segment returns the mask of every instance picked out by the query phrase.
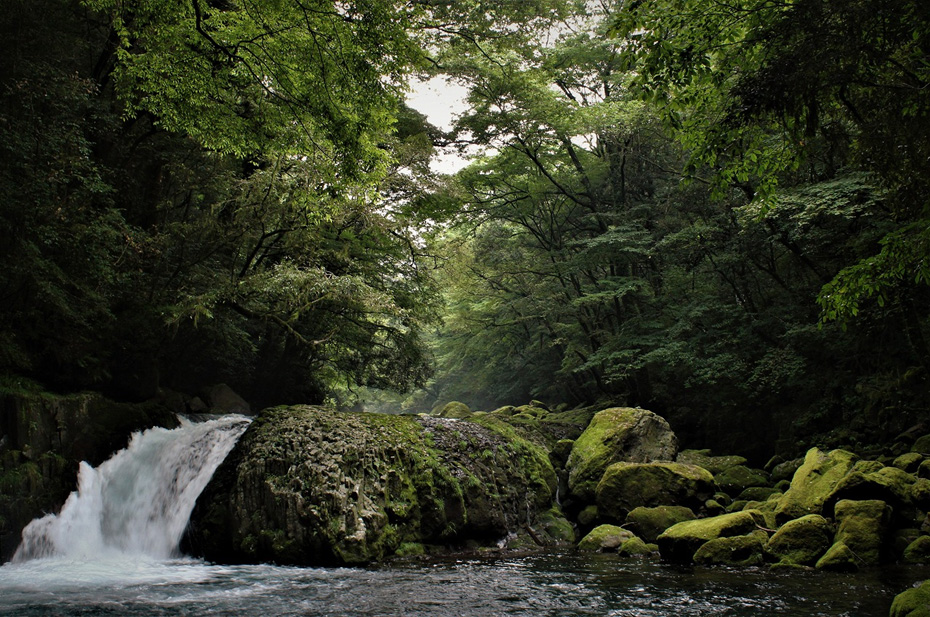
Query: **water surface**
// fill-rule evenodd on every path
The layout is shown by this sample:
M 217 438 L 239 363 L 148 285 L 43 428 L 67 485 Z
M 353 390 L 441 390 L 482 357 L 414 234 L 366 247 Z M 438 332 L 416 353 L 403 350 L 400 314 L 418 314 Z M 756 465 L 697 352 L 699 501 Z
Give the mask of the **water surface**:
M 0 567 L 0 615 L 30 616 L 115 615 L 131 617 L 179 615 L 384 617 L 389 616 L 587 616 L 638 617 L 665 616 L 715 616 L 886 617 L 893 596 L 917 581 L 930 577 L 930 568 L 890 567 L 853 575 L 756 569 L 686 568 L 620 560 L 617 556 L 557 552 L 548 554 L 474 557 L 398 563 L 368 568 L 302 568 L 265 565 L 217 566 L 194 560 L 118 560 L 87 563 L 62 559 L 41 559 Z

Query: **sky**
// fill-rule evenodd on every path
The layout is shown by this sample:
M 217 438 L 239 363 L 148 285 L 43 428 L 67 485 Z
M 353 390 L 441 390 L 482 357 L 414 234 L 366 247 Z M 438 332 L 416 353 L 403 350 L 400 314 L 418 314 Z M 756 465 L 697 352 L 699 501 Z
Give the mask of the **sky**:
M 465 98 L 467 94 L 467 88 L 438 75 L 430 80 L 412 83 L 412 90 L 407 97 L 408 105 L 426 116 L 430 123 L 446 131 L 450 130 L 456 117 L 467 109 Z M 467 160 L 452 148 L 439 151 L 430 168 L 441 173 L 453 173 L 467 165 Z

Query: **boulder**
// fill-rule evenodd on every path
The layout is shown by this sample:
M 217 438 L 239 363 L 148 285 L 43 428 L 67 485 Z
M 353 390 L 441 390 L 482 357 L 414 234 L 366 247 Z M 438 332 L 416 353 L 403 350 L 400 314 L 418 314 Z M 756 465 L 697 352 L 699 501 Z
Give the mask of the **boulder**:
M 842 450 L 834 450 L 826 454 L 815 447 L 806 454 L 804 462 L 795 473 L 789 488 L 781 498 L 776 509 L 776 519 L 780 525 L 789 520 L 802 517 L 808 514 L 822 514 L 824 503 L 842 479 L 852 468 L 858 458 L 855 454 Z
M 599 512 L 621 519 L 634 509 L 641 506 L 652 507 L 663 505 L 680 505 L 698 508 L 715 492 L 714 478 L 707 470 L 694 466 L 668 462 L 646 463 L 619 462 L 609 466 L 597 486 L 595 496 Z
M 745 489 L 738 495 L 737 499 L 748 501 L 766 501 L 774 495 L 781 496 L 781 491 L 773 487 L 761 486 L 752 486 Z
M 930 563 L 930 536 L 919 536 L 914 540 L 904 549 L 902 559 L 905 563 L 916 564 L 926 564 Z
M 925 455 L 930 455 L 930 434 L 919 437 L 914 443 L 911 448 L 911 451 Z
M 554 507 L 549 510 L 541 514 L 537 517 L 536 528 L 542 533 L 547 545 L 552 544 L 561 545 L 574 544 L 576 540 L 574 527 L 565 517 L 559 508 Z
M 466 404 L 456 401 L 452 401 L 447 403 L 438 411 L 437 416 L 443 418 L 462 419 L 467 418 L 472 415 L 472 411 Z
M 252 423 L 201 496 L 192 516 L 187 550 L 216 562 L 273 562 L 283 564 L 352 564 L 381 559 L 412 543 L 447 546 L 472 541 L 492 543 L 525 526 L 551 507 L 557 479 L 545 451 L 519 437 L 504 423 L 480 425 L 488 415 L 480 416 L 474 422 L 427 417 L 338 412 L 307 406 L 266 408 Z
M 619 550 L 622 545 L 636 537 L 632 532 L 615 525 L 605 524 L 597 527 L 590 532 L 579 542 L 578 546 L 579 550 L 594 552 L 615 552 Z
M 608 466 L 620 461 L 639 462 L 672 461 L 677 451 L 677 438 L 665 420 L 651 411 L 637 408 L 610 408 L 595 414 L 590 423 L 573 445 L 567 464 L 569 472 L 569 487 L 573 494 L 583 501 L 589 502 L 593 500 L 596 488 Z
M 642 558 L 658 556 L 658 549 L 657 545 L 651 543 L 647 543 L 640 538 L 634 537 L 623 543 L 618 552 L 621 556 L 626 557 Z
M 715 475 L 735 466 L 744 465 L 748 462 L 744 457 L 734 455 L 712 456 L 709 450 L 684 450 L 678 454 L 675 460 L 680 463 L 691 465 L 695 465 L 706 469 Z
M 773 483 L 777 483 L 783 480 L 790 480 L 803 463 L 805 459 L 802 457 L 780 463 L 771 468 L 770 474 L 770 478 Z
M 858 560 L 854 552 L 844 542 L 836 542 L 827 551 L 815 564 L 816 569 L 841 572 L 854 572 L 858 570 Z
M 837 523 L 835 542 L 845 544 L 853 553 L 861 564 L 874 565 L 879 563 L 892 512 L 891 508 L 885 502 L 878 500 L 842 500 L 835 505 L 835 519 Z
M 715 479 L 717 484 L 721 490 L 733 496 L 740 495 L 741 492 L 750 487 L 765 487 L 768 483 L 768 479 L 764 472 L 751 469 L 743 465 L 735 465 L 725 469 L 720 472 L 715 474 Z
M 668 528 L 680 522 L 693 520 L 697 517 L 691 509 L 683 506 L 668 506 L 642 507 L 634 508 L 627 516 L 625 525 L 633 531 L 641 538 L 647 542 L 655 542 L 658 536 Z
M 910 453 L 905 453 L 895 458 L 891 465 L 909 473 L 916 473 L 924 460 L 924 456 L 922 454 L 915 452 L 908 452 Z
M 833 491 L 824 501 L 823 510 L 830 513 L 837 502 L 845 499 L 854 500 L 881 500 L 891 505 L 895 510 L 911 505 L 912 489 L 917 480 L 915 476 L 895 467 L 886 467 L 875 461 L 860 461 L 854 465 L 850 472 L 839 481 Z
M 893 601 L 890 610 L 889 617 L 930 617 L 930 581 L 926 581 L 921 584 L 905 591 L 897 595 Z
M 695 564 L 704 565 L 754 566 L 763 564 L 763 550 L 768 538 L 767 532 L 761 530 L 757 530 L 748 534 L 728 537 L 722 537 L 710 540 L 698 548 L 693 557 Z
M 675 524 L 657 537 L 657 543 L 663 558 L 672 561 L 691 561 L 696 551 L 705 543 L 716 538 L 746 535 L 758 529 L 764 521 L 761 513 L 756 511 L 742 511 L 709 518 L 686 521 Z
M 229 414 L 237 414 L 252 415 L 250 405 L 230 387 L 228 385 L 221 383 L 206 388 L 199 394 L 212 413 Z
M 831 525 L 822 515 L 812 514 L 785 523 L 768 541 L 765 548 L 765 552 L 781 563 L 811 566 L 815 564 L 819 558 L 823 556 L 833 543 L 833 530 Z

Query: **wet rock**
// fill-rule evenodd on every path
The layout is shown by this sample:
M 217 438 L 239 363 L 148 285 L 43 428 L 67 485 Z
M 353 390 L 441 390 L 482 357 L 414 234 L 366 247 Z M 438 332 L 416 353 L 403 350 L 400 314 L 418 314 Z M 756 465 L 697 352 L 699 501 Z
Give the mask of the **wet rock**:
M 787 564 L 812 566 L 823 556 L 833 543 L 833 531 L 831 523 L 820 515 L 812 514 L 785 523 L 767 542 L 765 549 L 768 554 L 778 561 Z
M 658 536 L 657 541 L 663 558 L 672 561 L 691 561 L 696 551 L 705 543 L 716 538 L 744 535 L 751 533 L 764 523 L 764 519 L 761 513 L 756 511 L 743 511 L 709 518 L 686 521 L 674 525 Z
M 594 498 L 596 488 L 608 466 L 621 461 L 638 462 L 671 461 L 677 452 L 677 439 L 666 421 L 651 411 L 637 408 L 610 408 L 595 414 L 587 428 L 575 441 L 567 463 L 569 474 L 569 486 L 572 493 L 582 501 L 591 502 Z
M 633 558 L 650 558 L 658 556 L 658 546 L 653 543 L 647 543 L 638 537 L 634 537 L 623 543 L 618 551 L 621 556 Z
M 335 412 L 306 405 L 266 409 L 255 419 L 199 499 L 191 520 L 190 550 L 215 562 L 272 562 L 286 564 L 338 564 L 361 563 L 390 556 L 405 544 L 456 545 L 471 541 L 494 543 L 510 532 L 520 530 L 550 508 L 557 480 L 546 452 L 516 435 L 512 428 L 488 414 L 468 421 L 436 418 Z
M 638 507 L 634 509 L 627 515 L 625 524 L 641 538 L 647 542 L 655 542 L 659 535 L 671 526 L 684 521 L 693 520 L 697 517 L 691 509 L 683 506 L 658 506 L 656 507 Z
M 850 471 L 858 458 L 855 454 L 844 450 L 835 450 L 825 453 L 816 448 L 811 448 L 805 457 L 804 462 L 794 475 L 789 488 L 781 498 L 776 509 L 776 519 L 780 524 L 808 514 L 822 514 L 824 503 L 839 483 Z

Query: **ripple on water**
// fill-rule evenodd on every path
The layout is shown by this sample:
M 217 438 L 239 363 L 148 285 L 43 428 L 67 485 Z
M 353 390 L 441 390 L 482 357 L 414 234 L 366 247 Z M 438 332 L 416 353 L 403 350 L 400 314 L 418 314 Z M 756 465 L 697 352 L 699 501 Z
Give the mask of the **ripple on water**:
M 566 617 L 752 616 L 807 617 L 885 617 L 893 595 L 930 575 L 927 568 L 890 568 L 858 575 L 675 567 L 623 561 L 614 556 L 588 555 L 566 552 L 517 558 L 456 559 L 401 563 L 369 568 L 299 568 L 264 565 L 219 566 L 188 559 L 163 562 L 145 560 L 84 563 L 61 560 L 39 560 L 0 567 L 0 615 L 17 617 L 91 615 L 142 617 L 170 615 L 213 616 L 307 616 L 346 617 L 427 616 L 488 617 L 503 616 Z

